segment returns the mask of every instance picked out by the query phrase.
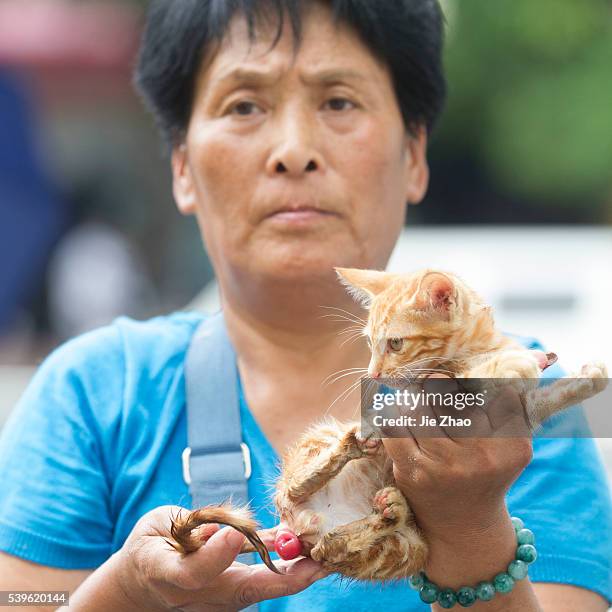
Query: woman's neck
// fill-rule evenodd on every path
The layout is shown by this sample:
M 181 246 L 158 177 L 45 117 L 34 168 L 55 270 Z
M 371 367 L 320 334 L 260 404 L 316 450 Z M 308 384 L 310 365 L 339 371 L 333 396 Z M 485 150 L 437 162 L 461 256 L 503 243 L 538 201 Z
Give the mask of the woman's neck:
M 345 390 L 365 373 L 370 355 L 365 339 L 346 342 L 347 334 L 339 333 L 365 318 L 365 313 L 339 288 L 325 297 L 308 295 L 302 291 L 299 296 L 285 295 L 283 300 L 277 293 L 270 300 L 249 300 L 246 308 L 245 302 L 225 293 L 222 300 L 227 329 L 238 357 L 238 365 L 248 403 L 262 424 L 265 418 L 280 419 L 290 414 L 298 429 L 327 414 L 340 418 L 359 418 L 359 387 L 347 397 L 340 397 Z M 356 372 L 332 382 L 326 379 L 335 373 L 340 376 L 348 368 L 363 368 L 363 372 Z M 285 441 L 279 440 L 279 449 Z

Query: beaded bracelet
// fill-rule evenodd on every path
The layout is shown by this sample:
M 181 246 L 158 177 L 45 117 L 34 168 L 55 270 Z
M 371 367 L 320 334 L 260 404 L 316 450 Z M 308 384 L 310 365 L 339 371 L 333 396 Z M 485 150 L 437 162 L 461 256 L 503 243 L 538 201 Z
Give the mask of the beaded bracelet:
M 512 516 L 512 522 L 514 526 L 517 539 L 517 546 L 515 558 L 508 566 L 506 572 L 499 573 L 489 582 L 481 582 L 474 587 L 462 587 L 456 591 L 449 588 L 442 589 L 429 580 L 424 571 L 413 575 L 409 578 L 409 583 L 412 588 L 418 591 L 422 601 L 429 604 L 438 603 L 443 609 L 451 609 L 456 603 L 463 607 L 470 607 L 478 601 L 490 601 L 496 593 L 509 593 L 513 588 L 515 581 L 523 579 L 527 576 L 529 564 L 533 563 L 537 558 L 534 534 L 530 530 L 525 528 L 522 520 Z

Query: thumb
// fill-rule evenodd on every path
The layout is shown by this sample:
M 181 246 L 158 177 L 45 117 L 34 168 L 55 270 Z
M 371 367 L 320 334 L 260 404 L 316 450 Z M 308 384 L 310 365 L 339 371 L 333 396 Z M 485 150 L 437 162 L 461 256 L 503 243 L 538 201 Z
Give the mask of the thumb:
M 224 527 L 211 536 L 203 547 L 186 557 L 187 563 L 193 567 L 197 567 L 197 570 L 203 584 L 213 579 L 229 567 L 235 560 L 245 540 L 245 536 L 231 527 Z

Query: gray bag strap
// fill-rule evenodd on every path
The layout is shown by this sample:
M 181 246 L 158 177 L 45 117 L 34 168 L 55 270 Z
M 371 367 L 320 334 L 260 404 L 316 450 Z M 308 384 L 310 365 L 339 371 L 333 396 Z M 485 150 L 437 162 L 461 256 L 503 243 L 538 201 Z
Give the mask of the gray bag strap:
M 188 446 L 183 452 L 182 460 L 184 481 L 189 485 L 193 508 L 230 500 L 235 504 L 246 504 L 248 500 L 247 481 L 251 474 L 250 452 L 242 438 L 239 403 L 237 391 L 238 375 L 235 353 L 227 333 L 222 311 L 202 321 L 194 335 L 186 356 L 185 368 Z M 255 554 L 239 554 L 238 561 L 251 564 L 255 562 Z M 251 606 L 247 610 L 256 610 L 257 606 Z

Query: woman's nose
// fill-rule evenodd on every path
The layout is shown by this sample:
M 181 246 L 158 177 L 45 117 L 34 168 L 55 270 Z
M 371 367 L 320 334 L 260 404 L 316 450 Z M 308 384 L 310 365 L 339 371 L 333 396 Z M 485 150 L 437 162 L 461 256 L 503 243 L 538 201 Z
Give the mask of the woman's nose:
M 271 153 L 267 166 L 269 174 L 285 174 L 295 176 L 299 176 L 305 173 L 314 172 L 322 170 L 323 164 L 321 156 L 314 146 L 315 135 L 313 131 L 313 127 L 303 114 L 291 113 L 278 122 L 274 139 L 276 144 Z

